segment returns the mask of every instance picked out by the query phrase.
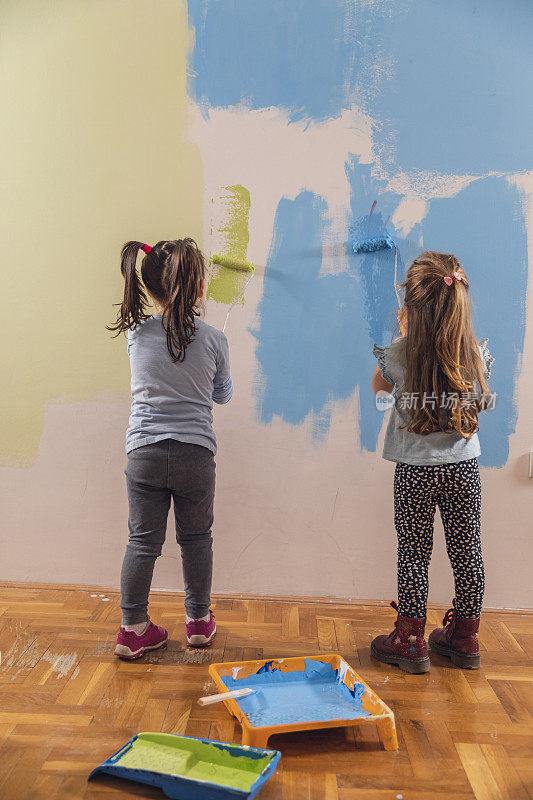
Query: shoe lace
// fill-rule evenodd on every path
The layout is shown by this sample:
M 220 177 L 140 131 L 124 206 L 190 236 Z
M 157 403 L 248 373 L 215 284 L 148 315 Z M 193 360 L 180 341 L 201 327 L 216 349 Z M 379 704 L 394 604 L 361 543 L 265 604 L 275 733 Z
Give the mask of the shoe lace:
M 456 613 L 455 606 L 455 597 L 453 600 L 453 608 L 448 609 L 443 619 L 443 627 L 447 627 L 450 624 L 455 620 Z
M 396 636 L 401 639 L 398 627 L 398 617 L 394 623 L 394 627 L 388 637 L 392 642 Z M 390 606 L 398 613 L 398 605 L 396 601 L 391 601 Z

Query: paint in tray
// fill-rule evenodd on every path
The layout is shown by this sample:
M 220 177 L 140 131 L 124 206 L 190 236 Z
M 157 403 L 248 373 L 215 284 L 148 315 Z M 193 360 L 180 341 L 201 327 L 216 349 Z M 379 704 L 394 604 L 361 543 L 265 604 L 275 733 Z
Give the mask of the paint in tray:
M 362 699 L 365 689 L 363 684 L 355 682 L 352 690 L 344 683 L 342 671 L 334 669 L 332 664 L 305 658 L 305 669 L 286 672 L 273 668 L 268 661 L 255 675 L 239 678 L 228 676 L 222 677 L 222 681 L 229 691 L 247 686 L 255 691 L 252 695 L 240 698 L 236 701 L 252 726 L 257 727 L 286 725 L 311 722 L 327 722 L 338 719 L 351 720 L 369 716 L 369 712 L 363 708 Z
M 127 742 L 121 749 L 92 772 L 89 781 L 102 772 L 158 787 L 170 798 L 213 800 L 234 797 L 253 798 L 275 771 L 281 754 L 276 751 L 246 747 L 197 738 L 158 733 L 140 733 Z
M 220 693 L 243 688 L 251 688 L 254 694 L 223 701 L 228 711 L 238 719 L 242 727 L 242 743 L 256 747 L 266 747 L 270 736 L 275 734 L 324 728 L 371 724 L 377 725 L 385 750 L 398 750 L 398 743 L 393 712 L 338 652 L 318 655 L 288 657 L 275 659 L 211 664 L 208 670 Z

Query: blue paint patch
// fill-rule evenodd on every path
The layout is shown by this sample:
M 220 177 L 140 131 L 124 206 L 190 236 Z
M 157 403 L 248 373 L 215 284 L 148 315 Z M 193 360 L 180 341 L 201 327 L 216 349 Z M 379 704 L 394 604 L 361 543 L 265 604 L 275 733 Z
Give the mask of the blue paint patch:
M 387 60 L 388 66 L 375 86 L 373 96 L 365 101 L 365 109 L 376 122 L 375 133 L 381 158 L 406 170 L 416 169 L 454 173 L 482 173 L 490 170 L 511 171 L 530 169 L 533 165 L 533 104 L 530 100 L 533 92 L 533 72 L 531 66 L 531 32 L 533 28 L 533 4 L 528 0 L 514 0 L 511 14 L 509 5 L 501 0 L 427 0 L 396 0 L 387 18 L 377 11 L 378 3 L 371 4 L 374 14 L 373 37 L 376 70 L 380 71 L 380 60 Z
M 509 452 L 508 438 L 515 430 L 517 411 L 515 396 L 516 381 L 520 367 L 525 333 L 525 306 L 527 287 L 527 245 L 524 215 L 519 191 L 504 178 L 491 177 L 476 181 L 453 198 L 433 200 L 423 226 L 424 244 L 426 248 L 453 252 L 461 262 L 470 281 L 476 331 L 479 338 L 488 337 L 490 350 L 495 359 L 490 386 L 497 394 L 496 409 L 480 417 L 480 437 L 482 453 L 480 463 L 486 466 L 504 466 Z
M 420 225 L 415 225 L 407 238 L 402 236 L 390 219 L 404 196 L 384 189 L 384 182 L 373 177 L 371 166 L 361 165 L 355 156 L 351 160 L 346 166 L 346 173 L 350 186 L 350 203 L 352 222 L 350 232 L 352 240 L 391 237 L 397 244 L 397 281 L 401 281 L 407 266 L 420 251 Z M 395 313 L 398 307 L 394 285 L 394 249 L 384 249 L 353 256 L 353 262 L 360 275 L 364 291 L 365 314 L 372 343 L 389 344 L 396 329 Z
M 338 115 L 341 109 L 351 104 L 361 47 L 356 41 L 354 4 L 348 0 L 293 0 L 263 0 L 259 3 L 242 0 L 227 0 L 223 3 L 206 0 L 189 0 L 189 21 L 195 32 L 195 43 L 190 71 L 189 90 L 203 108 L 243 105 L 252 108 L 280 107 L 289 111 L 292 120 L 307 118 L 318 120 Z
M 362 424 L 368 434 L 363 443 L 374 448 L 381 419 L 375 408 L 368 378 L 375 365 L 363 312 L 363 294 L 355 275 L 343 274 L 321 276 L 322 256 L 322 238 L 327 225 L 327 207 L 324 200 L 310 192 L 303 192 L 294 200 L 282 199 L 277 207 L 273 238 L 266 267 L 262 297 L 258 310 L 260 329 L 253 332 L 257 339 L 256 355 L 261 375 L 257 389 L 260 418 L 269 424 L 276 415 L 293 425 L 300 424 L 310 415 L 314 440 L 321 441 L 328 435 L 330 421 L 329 402 L 335 399 L 350 397 L 360 380 L 364 377 L 364 387 L 361 392 L 361 402 L 373 407 L 374 419 L 363 413 Z
M 330 420 L 329 402 L 348 398 L 359 386 L 360 427 L 360 446 L 367 450 L 375 450 L 384 415 L 377 410 L 369 379 L 376 364 L 372 351 L 373 342 L 389 343 L 396 328 L 396 296 L 394 290 L 394 250 L 385 250 L 357 255 L 352 252 L 352 238 L 347 236 L 345 244 L 351 272 L 332 275 L 320 275 L 322 260 L 322 239 L 327 226 L 327 207 L 325 201 L 309 192 L 303 192 L 294 201 L 281 199 L 276 214 L 273 239 L 266 267 L 262 298 L 258 310 L 261 326 L 254 333 L 258 340 L 256 354 L 262 375 L 258 385 L 259 414 L 267 424 L 277 415 L 291 424 L 300 424 L 311 415 L 314 440 L 322 441 L 328 436 Z M 390 192 L 384 192 L 381 183 L 373 178 L 369 167 L 353 159 L 346 168 L 351 190 L 351 209 L 353 217 L 352 235 L 391 235 L 398 245 L 398 277 L 402 278 L 406 263 L 421 249 L 413 240 L 403 238 L 388 219 L 403 197 Z M 370 210 L 376 197 L 379 203 L 371 215 Z
M 223 676 L 222 681 L 229 691 L 245 686 L 254 689 L 254 693 L 236 701 L 241 709 L 247 716 L 251 725 L 257 727 L 283 725 L 310 722 L 325 722 L 341 719 L 351 720 L 369 716 L 369 712 L 362 707 L 362 698 L 366 688 L 357 682 L 351 691 L 347 685 L 338 679 L 338 674 L 331 664 L 310 659 L 305 659 L 305 669 L 283 672 L 279 669 L 271 669 L 265 672 L 261 668 L 256 675 L 235 679 L 230 676 Z
M 321 121 L 357 104 L 375 121 L 374 134 L 382 159 L 404 169 L 480 173 L 490 170 L 511 171 L 530 169 L 533 164 L 533 105 L 529 100 L 533 91 L 530 33 L 533 28 L 533 5 L 530 0 L 513 0 L 512 15 L 503 0 L 438 0 L 385 2 L 362 0 L 262 0 L 261 4 L 242 0 L 189 0 L 189 22 L 195 33 L 195 45 L 191 54 L 189 90 L 207 114 L 209 107 L 244 106 L 257 109 L 275 106 L 288 110 L 291 121 L 306 118 Z
M 390 220 L 404 196 L 385 190 L 383 182 L 374 177 L 370 166 L 360 164 L 355 156 L 346 166 L 346 173 L 350 188 L 351 225 L 348 252 L 353 248 L 353 240 L 389 236 L 397 243 L 397 281 L 401 282 L 407 265 L 421 249 L 416 242 L 420 235 L 420 225 L 415 226 L 410 233 L 410 238 L 403 237 Z M 367 345 L 370 351 L 374 343 L 389 344 L 397 330 L 396 313 L 398 306 L 394 285 L 394 248 L 351 256 L 351 261 L 360 278 L 362 292 L 363 314 L 367 336 Z M 361 446 L 367 450 L 374 451 L 383 421 L 383 413 L 376 409 L 375 398 L 370 386 L 370 377 L 376 365 L 372 358 L 370 367 L 361 364 L 358 370 L 357 380 L 359 384 Z

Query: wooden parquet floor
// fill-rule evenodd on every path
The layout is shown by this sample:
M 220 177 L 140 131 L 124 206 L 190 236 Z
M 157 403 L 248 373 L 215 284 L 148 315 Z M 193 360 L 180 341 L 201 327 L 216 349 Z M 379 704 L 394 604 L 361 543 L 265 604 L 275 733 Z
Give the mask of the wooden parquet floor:
M 385 752 L 372 725 L 273 737 L 268 744 L 284 753 L 278 772 L 261 794 L 262 800 L 523 800 L 533 799 L 533 614 L 488 612 L 483 618 L 481 636 L 483 655 L 481 670 L 469 672 L 454 668 L 444 659 L 433 654 L 430 674 L 415 676 L 372 661 L 369 646 L 372 636 L 390 629 L 394 613 L 387 607 L 221 599 L 214 603 L 219 633 L 210 651 L 188 650 L 184 643 L 184 617 L 181 597 L 154 593 L 149 607 L 153 619 L 169 628 L 170 645 L 132 664 L 116 659 L 112 652 L 120 616 L 117 593 L 85 589 L 0 587 L 0 799 L 5 800 L 109 800 L 138 797 L 162 798 L 161 792 L 110 777 L 87 783 L 87 774 L 138 731 L 162 731 L 240 742 L 240 728 L 222 705 L 200 709 L 196 698 L 215 691 L 207 672 L 208 662 L 311 654 L 322 651 L 339 651 L 396 713 L 400 751 Z M 429 629 L 441 623 L 442 611 L 429 612 Z

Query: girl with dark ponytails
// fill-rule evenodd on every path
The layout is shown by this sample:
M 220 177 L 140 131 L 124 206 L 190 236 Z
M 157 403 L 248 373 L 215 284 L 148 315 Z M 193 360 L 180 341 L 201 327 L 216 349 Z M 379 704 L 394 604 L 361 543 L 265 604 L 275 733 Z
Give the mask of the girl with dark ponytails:
M 185 590 L 186 633 L 189 646 L 205 646 L 211 644 L 216 632 L 215 620 L 210 610 L 210 595 L 212 574 L 212 536 L 216 441 L 212 426 L 212 403 L 227 403 L 234 392 L 229 369 L 228 343 L 224 334 L 199 320 L 199 310 L 205 288 L 205 263 L 202 253 L 191 238 L 161 242 L 152 247 L 136 240 L 127 242 L 122 249 L 121 270 L 125 282 L 124 295 L 115 323 L 108 330 L 126 333 L 130 360 L 132 405 L 126 440 L 128 459 L 126 474 L 129 505 L 129 539 L 122 567 L 121 590 L 122 622 L 115 651 L 118 656 L 133 659 L 164 645 L 168 637 L 167 631 L 151 622 L 146 611 L 154 566 L 165 540 L 168 512 L 173 501 L 177 541 L 180 546 Z M 139 250 L 143 255 L 139 275 L 136 265 Z M 149 305 L 155 306 L 156 314 L 150 314 Z
M 487 383 L 493 360 L 487 348 L 487 340 L 477 343 L 472 326 L 468 279 L 454 255 L 426 251 L 413 261 L 407 272 L 403 286 L 405 298 L 400 314 L 401 337 L 387 347 L 373 346 L 379 364 L 372 377 L 372 390 L 395 393 L 395 400 L 385 438 L 383 457 L 396 463 L 394 485 L 395 524 L 398 538 L 398 603 L 390 603 L 399 613 L 391 635 L 378 636 L 372 643 L 372 653 L 378 660 L 397 665 L 404 671 L 420 673 L 429 671 L 429 658 L 424 636 L 428 590 L 428 568 L 432 550 L 434 514 L 438 506 L 444 528 L 447 551 L 454 574 L 455 599 L 443 622 L 444 627 L 434 630 L 429 637 L 430 648 L 462 668 L 478 668 L 480 663 L 477 635 L 484 590 L 484 573 L 480 535 L 481 485 L 477 459 L 481 452 L 477 434 L 479 413 L 494 402 Z

